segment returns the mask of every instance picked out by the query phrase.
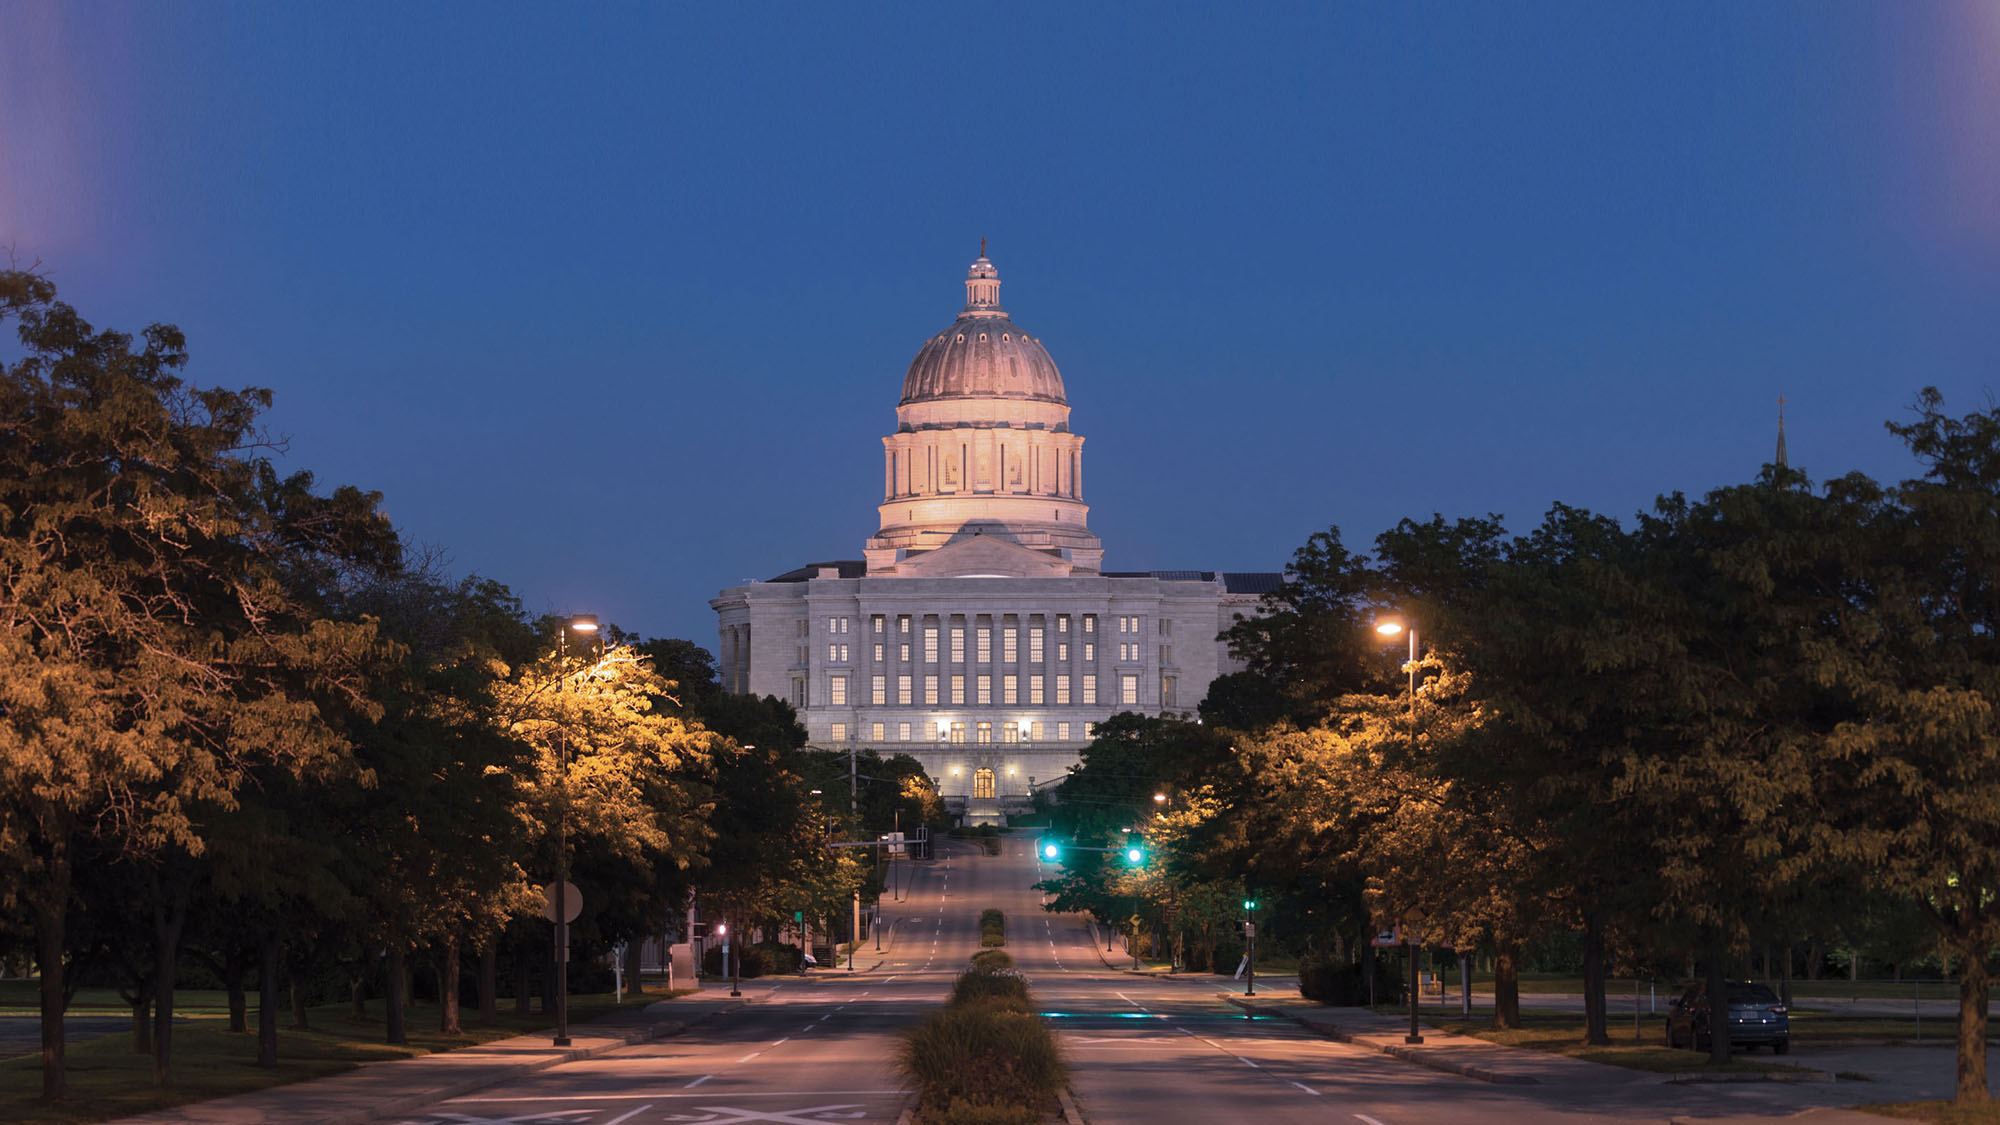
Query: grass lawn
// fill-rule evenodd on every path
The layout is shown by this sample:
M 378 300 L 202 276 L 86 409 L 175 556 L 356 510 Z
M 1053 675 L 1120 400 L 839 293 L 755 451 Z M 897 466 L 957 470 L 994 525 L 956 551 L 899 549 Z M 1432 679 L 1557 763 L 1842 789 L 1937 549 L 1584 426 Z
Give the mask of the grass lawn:
M 1918 982 L 1873 980 L 1852 982 L 1832 979 L 1814 981 L 1795 979 L 1792 983 L 1793 997 L 1799 1000 L 1816 998 L 1839 999 L 1873 998 L 1878 999 L 1913 1000 L 1918 996 Z M 1582 994 L 1584 984 L 1578 975 L 1523 974 L 1518 983 L 1522 996 L 1546 994 Z M 1640 993 L 1646 996 L 1649 987 L 1656 991 L 1662 1010 L 1680 990 L 1681 980 L 1664 978 L 1653 981 L 1640 981 Z M 1921 997 L 1927 1001 L 1955 999 L 1957 995 L 1956 982 L 1921 981 Z M 1607 982 L 1607 995 L 1614 1006 L 1621 995 L 1629 999 L 1633 985 L 1632 978 L 1618 978 Z M 1440 961 L 1447 990 L 1456 990 L 1459 986 L 1455 963 Z M 1471 975 L 1475 989 L 1490 992 L 1492 985 L 1491 973 L 1476 971 Z M 1775 990 L 1780 986 L 1774 979 L 1767 982 Z
M 1620 1031 L 1614 1021 L 1610 1046 L 1590 1046 L 1583 1044 L 1583 1022 L 1580 1017 L 1558 1014 L 1524 1013 L 1522 1029 L 1495 1030 L 1487 1019 L 1434 1018 L 1426 1021 L 1443 1030 L 1510 1046 L 1551 1052 L 1588 1061 L 1659 1073 L 1783 1072 L 1812 1069 L 1780 1062 L 1766 1052 L 1755 1055 L 1737 1054 L 1728 1064 L 1718 1067 L 1710 1064 L 1705 1053 L 1666 1047 L 1655 1028 L 1648 1028 L 1646 1038 L 1634 1042 L 1629 1024 Z
M 409 1045 L 395 1047 L 382 1042 L 385 1003 L 378 998 L 367 1003 L 367 1018 L 356 1019 L 348 1002 L 310 1008 L 311 1031 L 290 1030 L 288 1007 L 282 1011 L 277 1068 L 256 1068 L 256 1034 L 229 1033 L 222 993 L 194 993 L 217 1000 L 212 1013 L 182 1008 L 177 995 L 176 1011 L 190 1017 L 174 1026 L 173 1085 L 163 1090 L 152 1084 L 150 1056 L 133 1053 L 129 1032 L 66 1045 L 70 1100 L 58 1108 L 40 1104 L 40 1059 L 38 1053 L 0 1061 L 0 1121 L 50 1123 L 92 1122 L 334 1074 L 367 1062 L 404 1058 L 492 1041 L 551 1027 L 550 1016 L 515 1016 L 510 1001 L 503 1001 L 498 1019 L 491 1025 L 476 1025 L 476 1012 L 462 1012 L 465 1035 L 448 1037 L 438 1032 L 439 1010 L 435 1004 L 412 1004 L 408 1013 Z M 584 1022 L 618 1008 L 610 994 L 589 994 L 570 997 L 571 1021 Z M 625 1006 L 637 1006 L 678 994 L 657 988 L 637 997 L 626 995 Z M 112 1014 L 99 1009 L 85 1014 Z
M 1859 1110 L 1894 1118 L 1938 1123 L 1942 1125 L 2000 1125 L 2000 1103 L 1991 1103 L 1981 1106 L 1959 1107 L 1948 1101 L 1920 1101 L 1918 1102 L 1866 1104 L 1853 1107 Z

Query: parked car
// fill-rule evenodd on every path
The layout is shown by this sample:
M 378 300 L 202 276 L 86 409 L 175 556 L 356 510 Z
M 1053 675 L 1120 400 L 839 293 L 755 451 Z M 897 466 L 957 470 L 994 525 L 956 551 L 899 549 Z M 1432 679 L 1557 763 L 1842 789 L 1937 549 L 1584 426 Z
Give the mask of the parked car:
M 1767 985 L 1753 981 L 1728 981 L 1727 986 L 1728 1033 L 1732 1045 L 1748 1049 L 1759 1044 L 1768 1044 L 1776 1054 L 1786 1054 L 1790 1049 L 1789 1016 L 1787 1008 Z M 1700 1051 L 1710 1050 L 1710 1001 L 1705 980 L 1688 984 L 1672 1004 L 1666 1019 L 1666 1039 L 1669 1047 L 1687 1046 Z

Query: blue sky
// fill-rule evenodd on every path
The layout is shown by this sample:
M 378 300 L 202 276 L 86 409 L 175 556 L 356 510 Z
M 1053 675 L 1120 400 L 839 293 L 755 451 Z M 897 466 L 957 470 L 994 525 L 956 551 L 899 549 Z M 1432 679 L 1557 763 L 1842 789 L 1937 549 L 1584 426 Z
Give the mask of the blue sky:
M 516 588 L 532 610 L 593 610 L 638 631 L 714 642 L 708 599 L 719 587 L 814 560 L 856 557 L 876 522 L 881 450 L 908 360 L 962 305 L 962 273 L 986 235 L 1015 320 L 1044 341 L 1063 371 L 1086 452 L 1086 495 L 1111 568 L 1277 569 L 1309 533 L 1337 523 L 1355 546 L 1407 516 L 1501 513 L 1525 531 L 1554 500 L 1625 516 L 1666 490 L 1696 491 L 1752 477 L 1774 447 L 1776 396 L 1787 396 L 1791 460 L 1819 477 L 1856 469 L 1897 480 L 1913 468 L 1881 426 L 1931 383 L 1959 410 L 1987 406 L 2000 352 L 2000 3 L 1905 4 L 703 5 L 0 3 L 0 238 L 100 326 L 176 322 L 189 333 L 196 382 L 273 387 L 289 465 L 380 491 L 407 537 Z

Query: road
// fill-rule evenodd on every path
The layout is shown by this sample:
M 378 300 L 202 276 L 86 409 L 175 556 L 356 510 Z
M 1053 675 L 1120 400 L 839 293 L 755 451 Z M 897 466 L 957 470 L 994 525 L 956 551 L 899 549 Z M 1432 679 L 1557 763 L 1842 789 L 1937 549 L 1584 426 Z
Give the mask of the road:
M 1604 1081 L 1557 1086 L 1499 1086 L 1437 1072 L 1317 1036 L 1283 1019 L 1249 1017 L 1219 998 L 1214 982 L 1158 982 L 1109 969 L 1081 918 L 1044 915 L 1032 884 L 1041 874 L 1029 839 L 1014 838 L 997 858 L 961 850 L 915 869 L 905 901 L 883 905 L 894 925 L 881 956 L 864 949 L 861 973 L 824 968 L 807 977 L 746 983 L 744 1004 L 677 1037 L 570 1064 L 411 1113 L 405 1125 L 655 1125 L 662 1123 L 893 1121 L 908 1099 L 891 1065 L 899 1031 L 939 1002 L 978 945 L 978 913 L 994 905 L 1008 914 L 1008 950 L 1030 979 L 1042 1010 L 1059 1030 L 1073 1063 L 1073 1087 L 1092 1124 L 1256 1121 L 1414 1125 L 1421 1122 L 1667 1122 L 1671 1116 L 1767 1115 L 1775 1119 L 1810 1104 L 1838 1104 L 1851 1096 L 1848 1088 L 1763 1083 L 1722 1086 L 1666 1086 L 1649 1076 L 1608 1069 Z

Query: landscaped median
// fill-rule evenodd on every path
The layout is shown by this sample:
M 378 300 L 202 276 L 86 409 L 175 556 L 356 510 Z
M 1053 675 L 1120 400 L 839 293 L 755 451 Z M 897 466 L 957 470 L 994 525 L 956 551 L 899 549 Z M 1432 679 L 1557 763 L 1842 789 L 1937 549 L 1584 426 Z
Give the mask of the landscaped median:
M 1012 958 L 1002 950 L 987 949 L 974 956 L 972 967 L 958 976 L 945 1006 L 905 1032 L 898 1063 L 917 1092 L 917 1119 L 925 1125 L 1027 1125 L 1060 1116 L 1059 1097 L 1066 1085 L 1068 1068 L 1054 1033 L 1037 1014 L 1025 978 L 1012 968 Z
M 1005 945 L 1005 924 L 1004 913 L 996 908 L 988 908 L 980 915 L 981 944 L 985 947 L 998 947 Z

